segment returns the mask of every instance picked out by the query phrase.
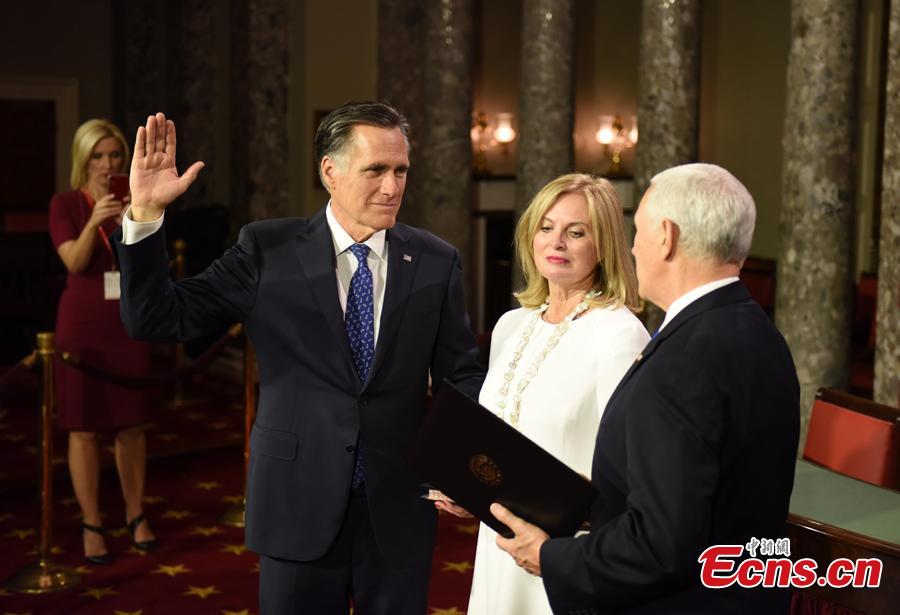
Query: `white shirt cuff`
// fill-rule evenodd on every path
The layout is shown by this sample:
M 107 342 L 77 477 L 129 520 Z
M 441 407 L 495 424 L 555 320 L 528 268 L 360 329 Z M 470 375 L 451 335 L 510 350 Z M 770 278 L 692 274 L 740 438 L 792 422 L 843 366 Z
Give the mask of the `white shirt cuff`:
M 139 222 L 132 219 L 129 206 L 123 217 L 122 224 L 123 237 L 122 242 L 123 245 L 131 245 L 135 244 L 156 232 L 162 227 L 164 220 L 164 211 L 158 220 L 147 222 Z

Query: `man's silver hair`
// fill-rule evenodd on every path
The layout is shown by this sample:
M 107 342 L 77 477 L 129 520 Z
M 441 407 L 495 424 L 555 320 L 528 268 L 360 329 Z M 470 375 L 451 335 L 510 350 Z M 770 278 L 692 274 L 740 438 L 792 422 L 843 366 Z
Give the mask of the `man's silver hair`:
M 756 220 L 756 208 L 752 197 L 744 185 L 725 169 L 711 164 L 696 163 L 672 167 L 654 176 L 651 180 L 652 189 L 645 202 L 649 206 L 646 215 L 652 220 L 659 222 L 665 217 L 678 225 L 680 232 L 678 245 L 692 258 L 713 259 L 722 263 L 742 264 L 749 252 Z

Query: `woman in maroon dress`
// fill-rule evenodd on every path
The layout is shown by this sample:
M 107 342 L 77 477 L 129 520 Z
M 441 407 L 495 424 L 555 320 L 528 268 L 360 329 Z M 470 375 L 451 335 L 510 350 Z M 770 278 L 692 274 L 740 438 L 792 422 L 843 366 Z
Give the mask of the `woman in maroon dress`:
M 118 128 L 107 120 L 93 119 L 82 124 L 75 133 L 72 150 L 71 191 L 53 196 L 50 205 L 49 223 L 52 242 L 68 271 L 66 287 L 60 299 L 56 328 L 56 342 L 59 350 L 75 353 L 86 363 L 122 374 L 143 375 L 149 370 L 149 347 L 128 337 L 120 320 L 118 294 L 118 274 L 115 270 L 109 239 L 120 223 L 125 204 L 109 192 L 109 176 L 126 168 L 129 154 L 127 144 Z M 143 391 L 114 385 L 58 361 L 57 368 L 58 427 L 68 431 L 68 462 L 74 490 L 83 515 L 83 545 L 86 559 L 93 564 L 107 564 L 112 560 L 106 549 L 98 501 L 99 477 L 99 433 L 115 433 L 115 458 L 125 502 L 125 518 L 134 546 L 142 551 L 156 548 L 156 540 L 143 514 L 142 502 L 145 482 L 146 444 L 143 426 L 148 410 L 147 394 Z

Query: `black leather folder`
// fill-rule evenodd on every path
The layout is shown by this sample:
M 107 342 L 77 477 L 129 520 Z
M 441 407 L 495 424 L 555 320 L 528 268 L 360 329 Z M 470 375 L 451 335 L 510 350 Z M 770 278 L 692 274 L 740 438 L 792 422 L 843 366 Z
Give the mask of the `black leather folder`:
M 503 536 L 512 537 L 512 532 L 489 512 L 489 505 L 497 501 L 520 517 L 540 527 L 552 537 L 572 536 L 588 517 L 589 508 L 597 493 L 590 482 L 445 380 L 420 430 L 412 454 L 412 462 L 422 480 L 432 487 L 439 490 Z

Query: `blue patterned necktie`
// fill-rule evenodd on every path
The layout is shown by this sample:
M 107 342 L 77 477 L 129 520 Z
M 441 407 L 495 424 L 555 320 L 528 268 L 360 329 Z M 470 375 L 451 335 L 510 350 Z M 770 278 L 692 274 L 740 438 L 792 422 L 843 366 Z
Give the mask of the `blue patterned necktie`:
M 353 359 L 360 381 L 365 384 L 374 355 L 374 326 L 373 281 L 367 260 L 369 249 L 365 244 L 354 244 L 348 248 L 358 261 L 358 267 L 351 279 L 347 300 L 345 319 L 346 330 Z M 357 442 L 356 455 L 352 483 L 352 488 L 356 489 L 365 479 L 361 450 Z

